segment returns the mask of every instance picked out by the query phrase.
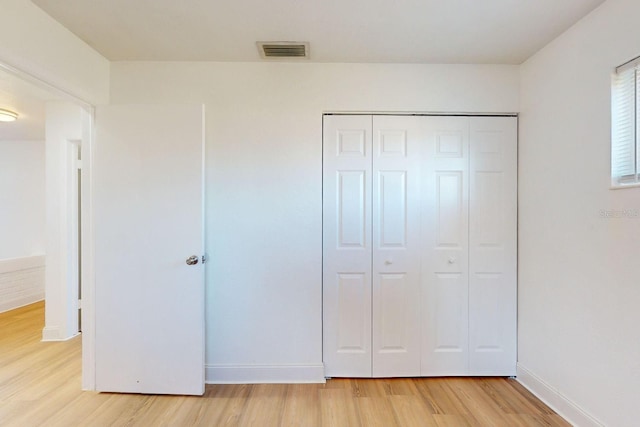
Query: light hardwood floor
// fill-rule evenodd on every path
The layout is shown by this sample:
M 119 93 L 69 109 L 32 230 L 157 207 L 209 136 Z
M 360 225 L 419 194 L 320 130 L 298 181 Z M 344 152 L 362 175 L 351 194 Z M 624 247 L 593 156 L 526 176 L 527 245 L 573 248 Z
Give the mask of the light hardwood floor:
M 40 342 L 44 320 L 43 303 L 38 303 L 0 314 L 0 426 L 261 426 L 403 426 L 569 426 L 565 421 L 513 380 L 499 378 L 391 379 L 333 379 L 324 384 L 207 385 L 204 397 L 111 394 L 81 391 L 81 337 L 66 342 L 46 343 Z

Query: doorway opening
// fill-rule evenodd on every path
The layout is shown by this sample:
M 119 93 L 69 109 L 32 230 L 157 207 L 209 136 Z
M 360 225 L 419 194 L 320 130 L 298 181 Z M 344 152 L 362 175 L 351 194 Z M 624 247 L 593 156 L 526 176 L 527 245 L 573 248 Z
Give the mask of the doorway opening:
M 34 287 L 21 293 L 31 293 L 19 301 L 0 301 L 3 312 L 44 300 L 45 318 L 42 331 L 42 341 L 63 341 L 73 338 L 83 330 L 88 331 L 93 323 L 89 317 L 92 291 L 85 286 L 91 282 L 90 205 L 90 177 L 89 173 L 91 132 L 93 117 L 93 107 L 81 100 L 24 72 L 0 63 L 0 108 L 7 107 L 18 113 L 18 120 L 0 128 L 0 143 L 8 140 L 13 147 L 20 147 L 28 141 L 37 146 L 32 155 L 39 158 L 39 163 L 17 155 L 11 158 L 26 177 L 31 172 L 38 176 L 37 191 L 26 193 L 16 187 L 24 180 L 19 175 L 12 179 L 3 175 L 3 181 L 11 180 L 12 186 L 0 186 L 0 193 L 18 193 L 24 198 L 33 197 L 28 209 L 24 208 L 13 215 L 0 215 L 0 229 L 24 228 L 32 231 L 33 237 L 21 243 L 19 237 L 10 242 L 3 238 L 6 248 L 0 248 L 0 264 L 10 264 L 20 277 L 29 268 L 31 280 L 23 285 Z M 84 361 L 91 356 L 85 337 L 83 342 L 83 366 L 92 366 Z M 92 388 L 92 374 L 83 377 L 83 389 Z M 40 259 L 38 266 L 31 265 Z

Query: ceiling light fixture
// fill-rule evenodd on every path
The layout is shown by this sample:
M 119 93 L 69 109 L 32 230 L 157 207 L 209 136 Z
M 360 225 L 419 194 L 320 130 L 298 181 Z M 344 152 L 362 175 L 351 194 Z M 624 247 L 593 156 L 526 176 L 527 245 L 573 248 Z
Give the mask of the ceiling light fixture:
M 14 121 L 18 118 L 18 114 L 15 112 L 9 110 L 1 109 L 0 110 L 0 122 L 10 122 Z

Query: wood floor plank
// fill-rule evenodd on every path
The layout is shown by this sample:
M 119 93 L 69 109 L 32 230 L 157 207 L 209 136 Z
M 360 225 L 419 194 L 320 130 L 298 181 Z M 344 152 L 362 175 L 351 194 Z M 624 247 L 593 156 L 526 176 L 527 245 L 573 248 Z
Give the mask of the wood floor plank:
M 79 426 L 84 424 L 87 425 L 87 420 L 91 420 L 95 415 L 96 410 L 109 399 L 111 395 L 92 392 L 84 392 L 78 393 L 74 390 L 74 396 L 70 398 L 67 404 L 59 407 L 57 412 L 48 421 L 53 425 L 70 425 Z
M 81 392 L 81 336 L 65 342 L 40 342 L 44 322 L 44 304 L 38 303 L 0 314 L 0 425 L 4 427 L 44 426 L 48 427 L 175 426 L 239 426 L 367 427 L 380 425 L 385 427 L 484 426 L 566 427 L 570 425 L 516 381 L 502 378 L 462 378 L 332 379 L 323 384 L 267 384 L 207 385 L 202 397 Z
M 483 393 L 494 402 L 497 407 L 501 409 L 502 412 L 506 414 L 517 414 L 522 406 L 522 402 L 518 402 L 517 399 L 510 395 L 513 393 L 503 393 L 502 391 L 506 388 L 504 379 L 490 378 L 478 378 L 475 385 L 480 388 Z M 506 380 L 507 384 L 514 380 Z
M 355 400 L 350 389 L 327 388 L 319 390 L 319 394 L 321 413 L 321 425 L 325 427 L 362 426 L 361 422 L 355 406 Z
M 149 402 L 154 396 L 134 394 L 129 395 L 115 394 L 109 394 L 109 398 L 84 420 L 78 425 L 83 427 L 96 426 L 122 426 L 133 425 L 137 417 L 149 407 Z
M 389 401 L 386 397 L 359 397 L 356 400 L 359 417 L 363 426 L 370 427 L 391 427 L 400 425 L 396 421 L 392 407 Z
M 498 393 L 502 394 L 505 398 L 522 407 L 526 414 L 527 411 L 534 413 L 556 414 L 555 412 L 532 394 L 523 386 L 515 380 L 508 380 L 508 386 L 498 390 Z
M 239 421 L 239 425 L 248 427 L 253 426 L 275 427 L 280 425 L 282 418 L 287 385 L 283 384 L 256 384 L 253 388 Z
M 398 378 L 396 379 L 389 379 L 385 380 L 389 385 L 389 394 L 392 396 L 418 396 L 419 392 L 412 378 Z
M 296 427 L 301 426 L 312 427 L 319 426 L 321 417 L 318 386 L 314 384 L 291 384 L 288 388 L 282 416 L 282 421 L 281 425 L 284 427 Z
M 422 398 L 416 395 L 393 395 L 389 397 L 389 400 L 399 426 L 419 426 L 430 427 L 437 426 L 437 423 L 424 404 Z
M 498 427 L 509 427 L 509 424 L 505 418 L 506 413 L 502 409 L 488 394 L 484 393 L 480 387 L 477 379 L 469 378 L 454 378 L 446 384 L 458 398 L 461 403 L 465 406 L 467 412 L 477 425 L 492 425 Z
M 234 398 L 217 398 L 208 402 L 207 415 L 202 419 L 207 421 L 204 425 L 227 427 L 240 425 L 240 419 L 248 402 L 247 398 L 232 397 Z
M 508 425 L 515 427 L 571 427 L 571 425 L 563 419 L 553 414 L 541 414 L 537 415 L 527 414 L 510 414 L 506 416 L 506 418 L 510 424 Z
M 252 391 L 253 385 L 249 384 L 218 384 L 216 385 L 206 385 L 205 390 L 204 397 L 211 398 L 248 398 Z
M 448 379 L 438 378 L 433 378 L 428 381 L 424 381 L 416 380 L 416 384 L 419 391 L 424 398 L 426 403 L 429 407 L 432 414 L 469 414 L 464 405 L 459 400 L 459 399 L 447 384 Z
M 385 379 L 379 380 L 368 378 L 365 379 L 359 378 L 351 380 L 352 389 L 354 397 L 386 397 L 389 393 L 389 387 Z
M 468 415 L 460 414 L 434 414 L 433 417 L 438 427 L 478 427 L 477 421 L 469 419 Z

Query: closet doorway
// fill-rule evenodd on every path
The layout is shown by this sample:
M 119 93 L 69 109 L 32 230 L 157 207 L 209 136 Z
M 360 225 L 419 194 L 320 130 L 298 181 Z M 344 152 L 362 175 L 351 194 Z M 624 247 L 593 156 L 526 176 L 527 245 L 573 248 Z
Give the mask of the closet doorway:
M 516 375 L 517 249 L 517 118 L 511 116 L 343 115 L 324 115 L 323 122 L 323 356 L 326 377 L 368 377 Z

